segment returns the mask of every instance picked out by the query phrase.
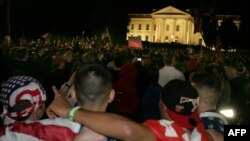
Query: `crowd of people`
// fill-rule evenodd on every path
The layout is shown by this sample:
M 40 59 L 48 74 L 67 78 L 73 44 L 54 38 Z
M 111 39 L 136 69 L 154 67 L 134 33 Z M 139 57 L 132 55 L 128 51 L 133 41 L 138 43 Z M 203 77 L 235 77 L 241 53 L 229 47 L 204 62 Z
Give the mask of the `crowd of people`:
M 227 52 L 218 53 L 207 49 L 193 48 L 188 46 L 172 44 L 160 47 L 152 46 L 141 49 L 129 48 L 125 45 L 113 45 L 109 43 L 101 44 L 95 39 L 90 40 L 77 37 L 69 40 L 52 40 L 41 38 L 36 41 L 22 42 L 20 44 L 11 46 L 2 44 L 0 48 L 1 57 L 0 62 L 1 67 L 0 71 L 1 93 L 0 97 L 1 109 L 1 119 L 0 140 L 92 140 L 125 140 L 162 141 L 170 138 L 176 140 L 223 140 L 224 125 L 231 124 L 244 124 L 249 123 L 249 118 L 245 112 L 249 106 L 249 87 L 249 65 L 250 59 L 247 54 Z M 235 120 L 228 119 L 219 113 L 219 110 L 228 106 L 232 106 L 236 112 Z M 46 115 L 43 111 L 47 108 Z

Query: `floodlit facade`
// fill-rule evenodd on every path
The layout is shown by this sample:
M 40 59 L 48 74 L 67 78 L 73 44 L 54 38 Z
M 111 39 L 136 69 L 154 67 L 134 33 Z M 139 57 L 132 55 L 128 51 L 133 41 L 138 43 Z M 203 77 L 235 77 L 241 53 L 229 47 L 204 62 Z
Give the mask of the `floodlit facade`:
M 168 43 L 175 42 L 183 44 L 192 45 L 201 45 L 205 46 L 205 43 L 201 35 L 201 33 L 194 33 L 194 19 L 189 12 L 186 12 L 178 9 L 172 6 L 169 6 L 154 12 L 150 14 L 129 14 L 130 22 L 128 26 L 129 32 L 128 30 L 126 38 L 133 36 L 140 36 L 142 41 L 146 41 L 158 43 Z M 236 23 L 237 27 L 239 26 L 239 22 L 237 20 Z M 219 19 L 219 25 L 223 21 Z

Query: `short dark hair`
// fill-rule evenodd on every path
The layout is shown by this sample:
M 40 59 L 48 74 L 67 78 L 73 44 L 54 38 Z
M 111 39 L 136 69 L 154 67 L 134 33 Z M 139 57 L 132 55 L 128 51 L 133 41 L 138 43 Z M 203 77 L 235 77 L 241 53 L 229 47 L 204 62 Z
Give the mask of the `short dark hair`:
M 213 89 L 219 93 L 221 92 L 222 86 L 222 85 L 219 79 L 212 75 L 208 73 L 204 72 L 196 72 L 192 74 L 191 78 L 191 82 L 193 82 L 197 85 L 201 87 L 205 87 Z
M 84 105 L 86 103 L 91 102 L 97 104 L 101 104 L 103 101 L 105 99 L 112 89 L 112 85 L 113 81 L 111 72 L 103 65 L 98 63 L 92 62 L 93 63 L 88 63 L 82 64 L 76 73 L 75 80 L 74 84 L 75 84 L 76 97 L 80 105 Z
M 164 63 L 167 65 L 171 65 L 174 57 L 176 56 L 172 53 L 166 53 L 164 57 Z
M 194 83 L 197 90 L 203 89 L 205 88 L 207 92 L 204 93 L 200 92 L 199 91 L 199 96 L 204 99 L 204 102 L 212 106 L 216 105 L 221 95 L 222 85 L 219 79 L 212 75 L 205 72 L 196 72 L 192 74 L 190 79 L 192 84 L 193 83 Z

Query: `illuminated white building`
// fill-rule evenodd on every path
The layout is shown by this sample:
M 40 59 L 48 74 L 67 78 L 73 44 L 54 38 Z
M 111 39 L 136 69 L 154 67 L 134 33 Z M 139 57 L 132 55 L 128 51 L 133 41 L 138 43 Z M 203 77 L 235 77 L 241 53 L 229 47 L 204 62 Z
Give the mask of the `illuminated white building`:
M 128 26 L 129 32 L 127 32 L 127 39 L 131 36 L 140 36 L 142 41 L 146 41 L 160 43 L 166 43 L 177 42 L 182 44 L 195 45 L 201 45 L 205 46 L 204 40 L 203 39 L 200 33 L 194 33 L 194 19 L 189 12 L 183 11 L 176 8 L 172 6 L 169 6 L 149 14 L 129 14 L 130 22 Z M 236 23 L 237 27 L 239 27 L 239 23 L 238 21 L 234 23 Z M 218 19 L 220 25 L 222 21 L 222 20 Z

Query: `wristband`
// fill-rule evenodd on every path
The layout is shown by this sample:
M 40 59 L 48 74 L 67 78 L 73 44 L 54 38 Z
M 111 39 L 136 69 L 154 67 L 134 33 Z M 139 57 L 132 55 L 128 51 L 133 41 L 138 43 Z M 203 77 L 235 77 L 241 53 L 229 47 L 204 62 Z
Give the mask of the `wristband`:
M 80 110 L 82 108 L 79 106 L 74 107 L 73 110 L 72 108 L 68 114 L 68 118 L 70 121 L 74 121 L 74 117 L 76 112 Z

